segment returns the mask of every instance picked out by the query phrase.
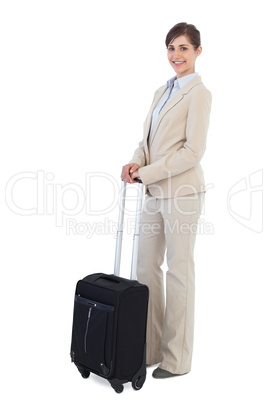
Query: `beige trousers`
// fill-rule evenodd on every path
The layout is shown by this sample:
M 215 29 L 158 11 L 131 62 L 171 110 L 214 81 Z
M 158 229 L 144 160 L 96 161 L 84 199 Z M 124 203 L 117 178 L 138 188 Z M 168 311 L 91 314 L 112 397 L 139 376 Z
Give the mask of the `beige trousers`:
M 193 195 L 171 199 L 158 199 L 146 194 L 141 223 L 137 275 L 139 282 L 146 284 L 149 288 L 150 293 L 148 311 L 147 338 L 147 364 L 151 365 L 161 362 L 160 367 L 175 374 L 181 374 L 188 373 L 191 369 L 192 353 L 193 349 L 194 319 L 195 278 L 194 265 L 194 249 L 196 234 L 204 197 L 204 192 Z M 168 269 L 165 282 L 162 267 L 164 261 L 165 251 Z

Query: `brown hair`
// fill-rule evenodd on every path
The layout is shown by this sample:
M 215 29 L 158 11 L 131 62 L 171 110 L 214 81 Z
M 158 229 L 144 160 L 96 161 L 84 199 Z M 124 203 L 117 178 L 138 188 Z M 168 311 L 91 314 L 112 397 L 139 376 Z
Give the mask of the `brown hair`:
M 184 22 L 176 24 L 173 28 L 171 28 L 166 37 L 166 41 L 165 42 L 167 48 L 169 44 L 170 44 L 178 37 L 182 35 L 186 35 L 196 51 L 201 44 L 201 42 L 200 33 L 194 25 L 185 23 L 186 22 Z

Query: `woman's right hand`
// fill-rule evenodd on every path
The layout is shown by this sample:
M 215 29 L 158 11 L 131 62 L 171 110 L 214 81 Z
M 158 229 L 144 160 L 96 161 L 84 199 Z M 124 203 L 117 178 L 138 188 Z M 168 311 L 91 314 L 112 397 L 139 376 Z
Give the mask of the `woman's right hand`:
M 131 175 L 141 167 L 139 165 L 135 163 L 130 163 L 132 164 L 128 164 L 124 166 L 123 166 L 121 175 L 121 179 L 126 182 L 129 183 L 136 183 L 136 181 L 131 178 Z

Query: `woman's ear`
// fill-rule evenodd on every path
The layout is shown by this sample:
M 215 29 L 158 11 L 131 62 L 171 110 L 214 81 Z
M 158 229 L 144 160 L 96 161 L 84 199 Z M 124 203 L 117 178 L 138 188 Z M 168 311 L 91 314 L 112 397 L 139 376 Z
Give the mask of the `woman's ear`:
M 196 53 L 196 55 L 199 56 L 202 52 L 202 46 L 201 45 L 197 48 Z

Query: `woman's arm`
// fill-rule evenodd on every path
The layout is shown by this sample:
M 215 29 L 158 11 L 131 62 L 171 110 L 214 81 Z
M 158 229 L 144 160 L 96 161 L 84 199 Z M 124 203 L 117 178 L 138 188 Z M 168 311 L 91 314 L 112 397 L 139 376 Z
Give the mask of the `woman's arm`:
M 122 167 L 121 178 L 122 180 L 127 182 L 130 183 L 136 183 L 134 180 L 135 177 L 139 177 L 138 170 L 140 167 L 145 165 L 145 156 L 143 139 L 134 153 L 132 160 L 127 164 Z M 134 175 L 133 177 L 131 176 Z
M 145 156 L 144 145 L 144 140 L 143 140 L 139 142 L 139 146 L 138 147 L 135 151 L 133 156 L 130 162 L 128 163 L 134 163 L 139 165 L 140 167 L 145 166 L 146 162 Z

